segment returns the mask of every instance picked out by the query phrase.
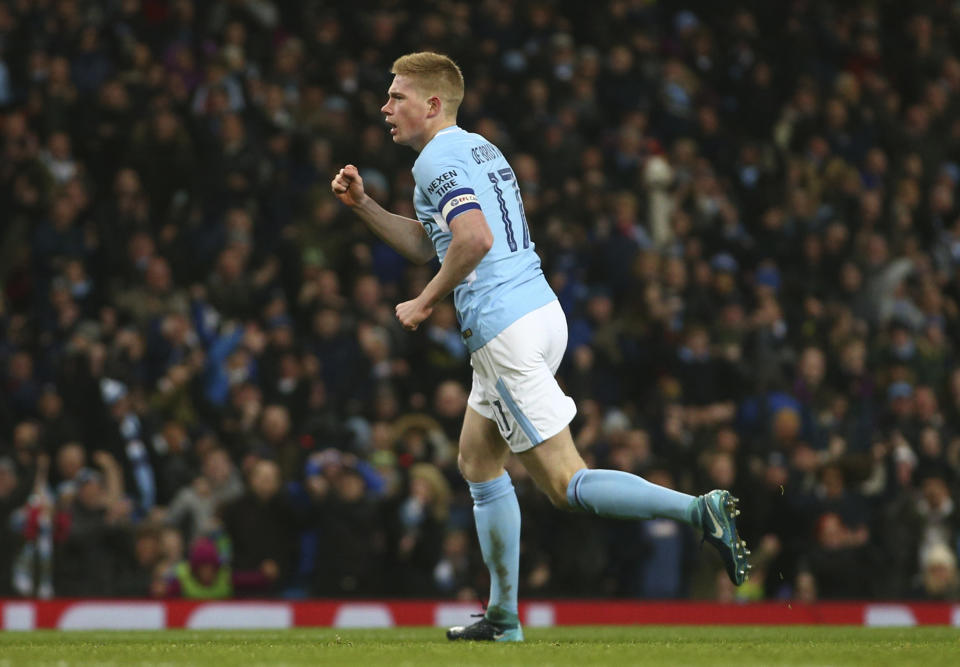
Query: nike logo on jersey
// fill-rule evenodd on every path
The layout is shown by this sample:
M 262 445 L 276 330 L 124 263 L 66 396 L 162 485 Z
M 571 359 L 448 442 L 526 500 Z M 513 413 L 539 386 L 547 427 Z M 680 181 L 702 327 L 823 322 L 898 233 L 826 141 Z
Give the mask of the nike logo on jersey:
M 720 540 L 723 536 L 723 530 L 721 525 L 719 521 L 716 517 L 711 508 L 709 503 L 704 503 L 708 514 L 712 522 L 714 527 L 711 533 L 712 536 Z

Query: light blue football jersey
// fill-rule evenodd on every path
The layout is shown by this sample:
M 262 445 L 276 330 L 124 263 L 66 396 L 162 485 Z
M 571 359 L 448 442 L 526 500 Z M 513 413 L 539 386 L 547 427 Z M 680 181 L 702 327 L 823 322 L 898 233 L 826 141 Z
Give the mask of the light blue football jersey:
M 439 131 L 424 148 L 413 166 L 416 188 L 414 198 L 415 209 L 442 263 L 451 240 L 450 222 L 459 214 L 472 209 L 481 209 L 495 239 L 492 246 L 479 264 L 454 290 L 454 301 L 464 341 L 470 352 L 477 350 L 522 316 L 549 303 L 557 298 L 545 278 L 528 229 L 516 176 L 502 153 L 482 136 L 452 126 Z

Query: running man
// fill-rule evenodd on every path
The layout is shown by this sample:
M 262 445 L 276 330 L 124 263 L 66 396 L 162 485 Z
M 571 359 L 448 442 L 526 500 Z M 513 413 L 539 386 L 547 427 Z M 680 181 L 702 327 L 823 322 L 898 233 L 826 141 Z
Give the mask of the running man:
M 567 324 L 559 302 L 545 278 L 528 229 L 516 176 L 500 150 L 483 137 L 456 126 L 457 111 L 464 94 L 463 77 L 457 65 L 446 56 L 422 51 L 400 57 L 392 66 L 394 77 L 382 110 L 394 141 L 420 153 L 414 165 L 416 220 L 390 213 L 366 195 L 356 166 L 346 164 L 330 183 L 334 194 L 360 216 L 373 232 L 407 258 L 422 265 L 438 255 L 442 267 L 416 298 L 396 305 L 396 315 L 404 327 L 413 331 L 429 317 L 435 305 L 452 291 L 464 341 L 471 355 L 473 382 L 459 442 L 459 469 L 469 485 L 481 550 L 492 581 L 485 615 L 471 626 L 450 628 L 449 639 L 523 641 L 517 598 L 521 517 L 516 494 L 504 464 L 512 451 L 557 508 L 631 520 L 667 517 L 703 529 L 704 539 L 719 550 L 731 581 L 742 584 L 749 570 L 746 546 L 736 531 L 737 499 L 721 489 L 696 497 L 658 486 L 627 472 L 588 469 L 575 447 L 569 427 L 577 408 L 553 378 L 567 346 Z

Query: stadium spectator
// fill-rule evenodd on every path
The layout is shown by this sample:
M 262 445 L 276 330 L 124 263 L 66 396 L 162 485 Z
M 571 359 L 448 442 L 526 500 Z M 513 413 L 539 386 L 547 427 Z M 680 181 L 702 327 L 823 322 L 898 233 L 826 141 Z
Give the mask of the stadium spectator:
M 232 567 L 238 572 L 251 571 L 272 572 L 271 582 L 283 581 L 283 577 L 290 575 L 295 559 L 297 520 L 283 491 L 280 469 L 276 462 L 268 460 L 259 460 L 248 470 L 247 493 L 222 507 L 220 511 L 224 530 L 230 541 Z
M 406 497 L 402 498 L 396 510 L 399 516 L 399 533 L 394 535 L 396 555 L 399 565 L 400 579 L 403 583 L 403 592 L 412 595 L 421 590 L 432 590 L 432 577 L 442 551 L 444 526 L 449 514 L 450 491 L 449 484 L 439 469 L 431 463 L 419 462 L 409 468 L 409 489 Z
M 268 590 L 278 575 L 276 563 L 269 560 L 263 562 L 259 570 L 241 571 L 233 569 L 222 557 L 213 541 L 207 538 L 200 538 L 191 545 L 188 560 L 178 562 L 173 569 L 173 576 L 156 584 L 153 588 L 154 595 L 161 597 L 181 597 L 189 599 L 225 599 L 233 597 L 237 593 L 261 593 Z
M 25 500 L 24 490 L 18 480 L 16 467 L 11 459 L 5 457 L 0 459 L 0 539 L 0 595 L 12 595 L 14 591 L 12 585 L 12 568 L 15 555 L 19 546 L 19 540 L 11 525 L 14 511 L 23 505 Z
M 166 520 L 169 524 L 178 528 L 188 543 L 196 536 L 209 536 L 219 527 L 218 510 L 225 505 L 238 499 L 244 492 L 244 487 L 240 477 L 226 451 L 222 449 L 212 449 L 206 453 L 202 463 L 202 474 L 191 481 L 189 486 L 184 486 L 171 501 L 166 514 Z
M 58 499 L 58 514 L 55 520 L 54 589 L 58 595 L 79 597 L 86 596 L 100 596 L 113 591 L 113 575 L 126 545 L 127 526 L 133 507 L 123 495 L 122 474 L 118 463 L 106 452 L 98 452 L 93 459 L 103 472 L 92 468 L 83 468 L 76 475 L 72 488 L 64 490 Z
M 122 559 L 118 559 L 113 577 L 113 595 L 144 598 L 155 595 L 163 581 L 159 576 L 158 567 L 161 561 L 160 532 L 158 526 L 145 521 L 134 530 L 126 549 L 121 553 Z
M 918 598 L 929 600 L 957 600 L 960 596 L 960 580 L 958 580 L 956 557 L 950 548 L 942 544 L 937 544 L 925 553 L 921 562 L 922 568 L 919 576 L 921 585 L 915 594 Z
M 310 591 L 316 595 L 339 596 L 369 595 L 384 590 L 390 583 L 385 568 L 388 551 L 386 528 L 381 518 L 375 491 L 371 487 L 371 477 L 356 467 L 352 458 L 342 459 L 331 449 L 326 456 L 315 456 L 308 463 L 305 470 L 307 491 L 310 497 L 312 533 L 315 547 L 315 559 L 307 566 L 312 573 Z

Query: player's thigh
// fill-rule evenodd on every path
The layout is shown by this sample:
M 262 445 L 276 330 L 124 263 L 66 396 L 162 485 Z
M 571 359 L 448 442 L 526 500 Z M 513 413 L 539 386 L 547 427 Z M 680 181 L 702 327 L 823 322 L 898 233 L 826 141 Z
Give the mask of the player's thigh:
M 566 323 L 558 303 L 553 302 L 524 316 L 472 354 L 471 361 L 475 374 L 475 384 L 470 403 L 483 415 L 495 421 L 513 453 L 521 453 L 560 433 L 576 415 L 576 406 L 570 397 L 566 396 L 554 377 L 566 343 Z
M 547 494 L 553 504 L 560 508 L 569 509 L 566 492 L 571 479 L 577 471 L 587 466 L 575 446 L 569 427 L 564 427 L 561 431 L 530 449 L 518 454 L 519 459 L 541 490 Z
M 496 423 L 483 416 L 468 404 L 460 436 L 458 461 L 461 472 L 469 482 L 482 482 L 494 479 L 503 473 L 503 467 L 510 453 L 507 444 L 501 436 Z

